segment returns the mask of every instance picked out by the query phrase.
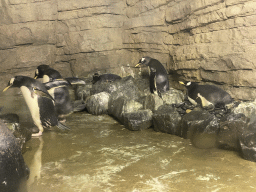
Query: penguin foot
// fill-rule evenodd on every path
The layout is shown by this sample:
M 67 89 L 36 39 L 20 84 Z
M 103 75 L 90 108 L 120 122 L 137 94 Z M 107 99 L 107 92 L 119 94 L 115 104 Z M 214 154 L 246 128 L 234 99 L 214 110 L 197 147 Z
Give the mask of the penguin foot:
M 34 137 L 37 137 L 42 136 L 42 132 L 40 131 L 38 133 L 34 133 L 30 136 Z

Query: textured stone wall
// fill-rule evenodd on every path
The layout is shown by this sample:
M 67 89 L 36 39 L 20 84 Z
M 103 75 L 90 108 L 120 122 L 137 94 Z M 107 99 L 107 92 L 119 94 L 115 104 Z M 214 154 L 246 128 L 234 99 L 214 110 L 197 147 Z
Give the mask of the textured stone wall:
M 122 76 L 130 74 L 136 74 L 141 70 L 132 68 L 142 56 L 148 55 L 161 61 L 166 67 L 170 73 L 171 86 L 178 87 L 177 80 L 193 80 L 201 82 L 215 83 L 227 90 L 234 97 L 239 99 L 254 100 L 256 93 L 256 78 L 255 74 L 256 56 L 256 0 L 99 0 L 95 1 L 83 0 L 0 0 L 0 62 L 1 66 L 0 79 L 3 85 L 13 75 L 25 75 L 32 76 L 37 65 L 42 64 L 48 64 L 61 71 L 64 76 L 86 76 L 97 71 L 117 73 Z

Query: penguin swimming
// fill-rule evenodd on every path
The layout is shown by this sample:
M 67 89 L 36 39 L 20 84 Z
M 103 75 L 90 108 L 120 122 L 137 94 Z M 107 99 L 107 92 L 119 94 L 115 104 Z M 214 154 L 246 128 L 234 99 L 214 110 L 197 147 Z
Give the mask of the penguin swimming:
M 44 130 L 44 128 L 48 128 L 52 126 L 56 126 L 60 129 L 65 130 L 69 130 L 70 128 L 58 122 L 57 116 L 55 110 L 53 99 L 51 95 L 48 92 L 44 85 L 38 81 L 32 78 L 24 76 L 16 76 L 10 80 L 7 86 L 3 91 L 3 92 L 7 90 L 8 88 L 15 87 L 20 88 L 23 96 L 25 100 L 30 112 L 35 125 L 39 128 L 39 132 L 35 134 L 32 134 L 32 136 L 40 136 Z
M 100 82 L 113 82 L 113 81 L 122 79 L 119 75 L 111 74 L 104 74 L 100 75 L 97 73 L 96 72 L 93 76 L 93 78 L 92 83 L 94 84 L 99 81 Z
M 150 89 L 151 93 L 156 93 L 162 98 L 161 93 L 165 92 L 169 90 L 169 83 L 168 76 L 167 72 L 162 64 L 157 60 L 150 57 L 143 57 L 135 67 L 142 65 L 148 66 L 150 71 L 150 78 L 149 76 L 150 84 Z
M 50 95 L 54 98 L 55 102 L 55 109 L 59 119 L 66 120 L 64 119 L 74 111 L 80 111 L 84 109 L 86 105 L 80 105 L 75 108 L 77 109 L 74 109 L 74 107 L 71 101 L 69 93 L 68 86 L 72 84 L 85 84 L 85 82 L 77 78 L 69 78 L 63 79 L 60 73 L 56 70 L 52 68 L 51 68 L 47 65 L 41 65 L 37 67 L 35 74 L 35 79 L 38 78 L 43 78 L 43 81 Z
M 185 85 L 187 89 L 188 98 L 190 102 L 194 105 L 200 104 L 203 108 L 215 108 L 213 107 L 220 108 L 226 108 L 224 107 L 228 104 L 230 104 L 234 101 L 233 100 L 229 94 L 225 91 L 220 88 L 213 85 L 199 85 L 195 82 L 189 82 L 191 81 L 185 82 L 179 81 L 179 83 Z

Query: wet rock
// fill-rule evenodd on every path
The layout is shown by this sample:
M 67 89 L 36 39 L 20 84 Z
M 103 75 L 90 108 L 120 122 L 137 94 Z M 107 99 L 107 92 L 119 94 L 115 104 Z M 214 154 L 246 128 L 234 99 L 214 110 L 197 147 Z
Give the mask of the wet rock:
M 153 117 L 153 127 L 155 131 L 160 131 L 166 133 L 177 135 L 180 128 L 180 125 L 181 117 L 177 111 L 176 112 L 176 108 L 171 105 L 166 105 L 166 104 L 161 106 L 154 112 Z
M 136 78 L 136 79 L 135 83 L 138 88 L 144 96 L 151 94 L 150 89 L 150 84 L 148 78 L 149 78 L 148 76 L 145 78 Z
M 124 124 L 127 129 L 134 131 L 140 131 L 146 129 L 147 129 L 152 126 L 152 116 L 153 114 L 151 110 L 147 109 L 145 110 L 137 110 L 139 111 L 125 113 L 123 114 L 124 118 Z
M 185 95 L 184 95 L 182 91 L 171 88 L 169 90 L 163 93 L 162 94 L 162 98 L 165 104 L 179 104 L 184 102 Z
M 209 113 L 208 111 L 201 109 L 194 109 L 194 110 L 187 114 L 182 117 L 181 123 L 180 136 L 181 136 L 186 139 L 190 139 L 193 145 L 198 148 L 211 148 L 216 146 L 216 142 L 218 130 L 219 130 L 219 124 L 217 119 L 214 115 Z
M 109 101 L 109 105 L 108 106 L 109 108 L 108 113 L 113 116 L 117 119 L 123 124 L 124 124 L 123 113 L 128 112 L 126 113 L 133 112 L 134 112 L 140 109 L 142 109 L 143 105 L 140 103 L 133 100 L 131 100 L 125 97 L 126 96 L 122 96 L 118 98 L 119 99 Z
M 21 153 L 21 149 L 15 137 L 2 121 L 0 121 L 0 176 L 0 191 L 9 192 L 22 191 L 20 192 L 26 191 L 26 180 L 28 179 L 29 175 L 29 169 L 25 163 L 23 157 Z
M 241 102 L 238 106 L 233 109 L 232 108 L 232 112 L 235 114 L 239 114 L 241 113 L 243 114 L 247 117 L 251 119 L 251 118 L 255 116 L 256 112 L 256 101 L 252 101 L 254 102 Z
M 233 150 L 240 150 L 239 137 L 247 128 L 249 120 L 244 114 L 238 114 L 230 113 L 221 118 L 219 122 L 220 123 L 219 134 L 218 132 L 217 143 L 218 147 L 221 148 Z
M 119 97 L 122 96 L 126 96 L 126 97 L 134 100 L 138 99 L 141 95 L 141 93 L 138 88 L 135 84 L 134 81 L 135 81 L 133 77 L 129 76 L 119 80 L 117 80 L 113 82 L 98 82 L 94 84 L 91 90 L 91 95 L 101 92 L 105 92 L 110 93 L 113 100 L 115 100 Z
M 31 134 L 32 134 L 30 130 L 26 129 L 25 127 L 21 127 L 19 121 L 19 116 L 17 114 L 13 114 L 12 113 L 8 114 L 2 114 L 1 113 L 0 118 L 2 121 L 8 128 L 13 134 L 16 138 L 22 151 L 26 150 L 25 149 L 24 145 L 27 141 L 31 139 Z
M 242 134 L 240 135 L 239 136 L 239 142 L 241 150 L 242 155 L 244 159 L 251 161 L 256 162 L 256 124 L 254 123 L 247 128 L 249 129 L 244 130 Z
M 146 96 L 144 102 L 144 109 L 149 109 L 154 112 L 156 110 L 161 106 L 163 105 L 163 101 L 158 95 L 154 94 L 150 94 Z
M 89 113 L 94 114 L 92 115 L 96 115 L 107 114 L 108 112 L 108 106 L 109 98 L 110 94 L 105 92 L 101 92 L 96 94 L 95 94 L 87 98 L 86 103 L 86 107 Z

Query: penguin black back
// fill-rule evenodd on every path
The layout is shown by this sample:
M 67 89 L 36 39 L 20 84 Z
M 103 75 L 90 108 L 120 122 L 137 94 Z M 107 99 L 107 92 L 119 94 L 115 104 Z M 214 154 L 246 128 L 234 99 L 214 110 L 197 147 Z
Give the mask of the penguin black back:
M 143 57 L 135 67 L 136 67 L 139 65 L 144 65 L 149 67 L 150 73 L 150 77 L 149 75 L 150 81 L 150 89 L 151 93 L 154 93 L 156 91 L 161 98 L 161 93 L 162 93 L 169 90 L 169 85 L 168 74 L 166 70 L 162 64 L 157 60 L 150 57 Z
M 35 79 L 39 78 L 43 78 L 44 79 L 44 83 L 49 81 L 53 81 L 53 80 L 62 78 L 61 74 L 56 70 L 52 68 L 48 65 L 39 65 L 36 70 L 35 73 L 35 77 L 34 77 Z

